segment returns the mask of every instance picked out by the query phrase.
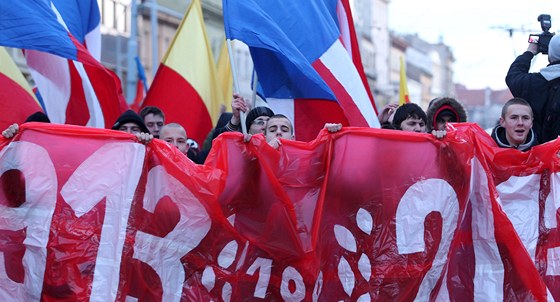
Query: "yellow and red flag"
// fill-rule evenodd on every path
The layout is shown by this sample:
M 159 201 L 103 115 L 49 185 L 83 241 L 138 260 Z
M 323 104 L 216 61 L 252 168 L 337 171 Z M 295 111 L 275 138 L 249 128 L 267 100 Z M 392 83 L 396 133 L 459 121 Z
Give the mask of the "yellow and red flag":
M 400 79 L 399 100 L 399 105 L 402 105 L 406 103 L 410 103 L 409 93 L 408 91 L 406 73 L 404 61 L 404 59 L 401 55 L 400 60 Z
M 204 22 L 200 0 L 193 0 L 176 32 L 172 42 L 162 61 L 142 106 L 157 106 L 165 113 L 165 123 L 175 122 L 182 125 L 187 131 L 189 137 L 201 144 L 219 117 L 220 104 L 224 102 L 222 91 L 216 80 L 216 68 L 214 59 L 208 39 Z
M 32 90 L 16 65 L 4 48 L 0 46 L 0 106 L 2 109 L 0 116 L 0 131 L 6 128 L 13 123 L 23 123 L 29 115 L 39 111 L 43 111 Z

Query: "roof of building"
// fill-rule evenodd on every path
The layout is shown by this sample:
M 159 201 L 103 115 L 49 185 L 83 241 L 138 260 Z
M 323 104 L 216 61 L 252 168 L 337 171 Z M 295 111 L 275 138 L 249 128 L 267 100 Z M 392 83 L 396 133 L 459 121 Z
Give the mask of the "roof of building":
M 485 106 L 486 95 L 489 99 L 488 104 L 504 104 L 513 97 L 509 89 L 495 90 L 491 90 L 490 88 L 482 89 L 467 89 L 464 85 L 456 84 L 455 89 L 457 95 L 457 99 L 461 100 L 465 105 L 467 107 Z

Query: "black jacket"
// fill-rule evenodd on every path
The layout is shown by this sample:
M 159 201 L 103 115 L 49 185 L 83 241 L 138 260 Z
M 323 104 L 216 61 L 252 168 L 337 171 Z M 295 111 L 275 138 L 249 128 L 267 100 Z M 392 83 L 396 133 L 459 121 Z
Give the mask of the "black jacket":
M 504 148 L 513 148 L 517 149 L 521 151 L 526 151 L 530 149 L 534 146 L 538 144 L 538 141 L 535 134 L 534 135 L 533 129 L 530 130 L 528 135 L 524 143 L 518 146 L 513 146 L 507 141 L 505 128 L 499 125 L 493 128 L 491 136 L 499 147 Z
M 510 67 L 506 77 L 506 83 L 514 97 L 519 97 L 525 99 L 532 107 L 534 118 L 533 125 L 533 129 L 541 141 L 544 142 L 546 138 L 551 137 L 551 133 L 544 133 L 543 128 L 551 84 L 552 81 L 560 77 L 560 62 L 556 62 L 547 66 L 537 73 L 529 73 L 531 62 L 534 56 L 531 52 L 527 51 L 516 58 Z

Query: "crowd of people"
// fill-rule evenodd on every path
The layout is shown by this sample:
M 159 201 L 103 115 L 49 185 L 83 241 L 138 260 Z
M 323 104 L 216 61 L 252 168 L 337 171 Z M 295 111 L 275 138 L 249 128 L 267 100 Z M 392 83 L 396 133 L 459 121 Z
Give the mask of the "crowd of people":
M 498 147 L 518 149 L 525 152 L 534 146 L 557 138 L 560 133 L 560 36 L 553 36 L 548 47 L 549 65 L 536 73 L 530 73 L 531 60 L 538 54 L 538 45 L 530 42 L 527 51 L 516 58 L 506 75 L 506 83 L 514 97 L 505 103 L 497 124 L 492 131 L 491 136 Z M 134 134 L 140 143 L 148 143 L 154 138 L 160 139 L 176 147 L 194 163 L 203 164 L 212 145 L 212 140 L 224 132 L 244 132 L 244 141 L 249 141 L 253 135 L 263 135 L 270 146 L 278 150 L 284 140 L 295 140 L 293 122 L 283 114 L 275 114 L 270 108 L 262 106 L 251 109 L 249 103 L 238 94 L 233 94 L 232 113 L 223 112 L 216 125 L 210 132 L 201 149 L 199 144 L 188 137 L 188 129 L 177 123 L 165 123 L 165 114 L 157 107 L 147 106 L 137 113 L 131 110 L 124 112 L 115 122 L 112 129 Z M 467 122 L 468 116 L 464 105 L 457 99 L 450 97 L 437 97 L 430 102 L 426 112 L 415 103 L 385 105 L 378 116 L 382 128 L 388 129 L 421 133 L 432 133 L 437 139 L 443 139 L 446 135 L 447 123 L 456 123 Z M 50 123 L 49 117 L 40 111 L 28 117 L 25 122 L 43 122 Z M 12 138 L 19 130 L 19 124 L 13 124 L 1 133 L 6 138 Z M 338 123 L 326 123 L 325 128 L 330 132 L 338 132 L 343 126 Z M 245 124 L 242 125 L 241 112 L 246 113 Z

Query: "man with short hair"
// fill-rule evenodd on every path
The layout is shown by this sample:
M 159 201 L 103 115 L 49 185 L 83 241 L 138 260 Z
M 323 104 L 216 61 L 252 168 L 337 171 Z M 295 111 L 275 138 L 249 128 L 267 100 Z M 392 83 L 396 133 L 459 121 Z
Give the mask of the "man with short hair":
M 170 144 L 178 148 L 181 153 L 188 155 L 189 147 L 190 147 L 187 141 L 187 134 L 185 129 L 180 124 L 174 123 L 170 123 L 165 125 L 161 128 L 160 135 L 160 139 L 165 141 Z
M 201 157 L 196 147 L 192 147 L 187 136 L 187 132 L 184 127 L 177 123 L 170 123 L 163 126 L 160 131 L 160 138 L 170 144 L 178 148 L 180 152 L 187 156 L 190 160 L 197 164 L 204 164 L 205 157 Z
M 164 126 L 164 122 L 165 118 L 163 111 L 157 107 L 153 106 L 147 106 L 142 109 L 139 113 L 149 131 L 155 138 L 159 138 L 161 128 Z
M 265 139 L 269 145 L 276 149 L 281 145 L 280 139 L 291 140 L 295 140 L 293 125 L 289 118 L 282 114 L 275 114 L 269 118 L 266 124 L 265 133 Z M 340 131 L 343 125 L 339 123 L 326 123 L 324 127 L 328 132 L 334 133 Z M 251 135 L 248 135 L 248 137 L 245 137 L 245 141 L 249 140 Z
M 392 123 L 394 129 L 399 130 L 416 132 L 421 133 L 426 133 L 427 118 L 426 114 L 417 104 L 411 103 L 406 103 L 397 108 L 394 115 Z
M 266 123 L 266 126 L 264 131 L 266 140 L 269 145 L 276 149 L 280 146 L 280 138 L 288 140 L 295 140 L 292 123 L 285 115 L 280 114 L 276 114 L 271 116 Z
M 532 128 L 533 124 L 533 113 L 530 104 L 522 98 L 513 98 L 504 104 L 499 123 L 493 130 L 491 136 L 499 147 L 506 148 L 514 148 L 522 151 L 526 151 L 538 144 L 537 138 Z

